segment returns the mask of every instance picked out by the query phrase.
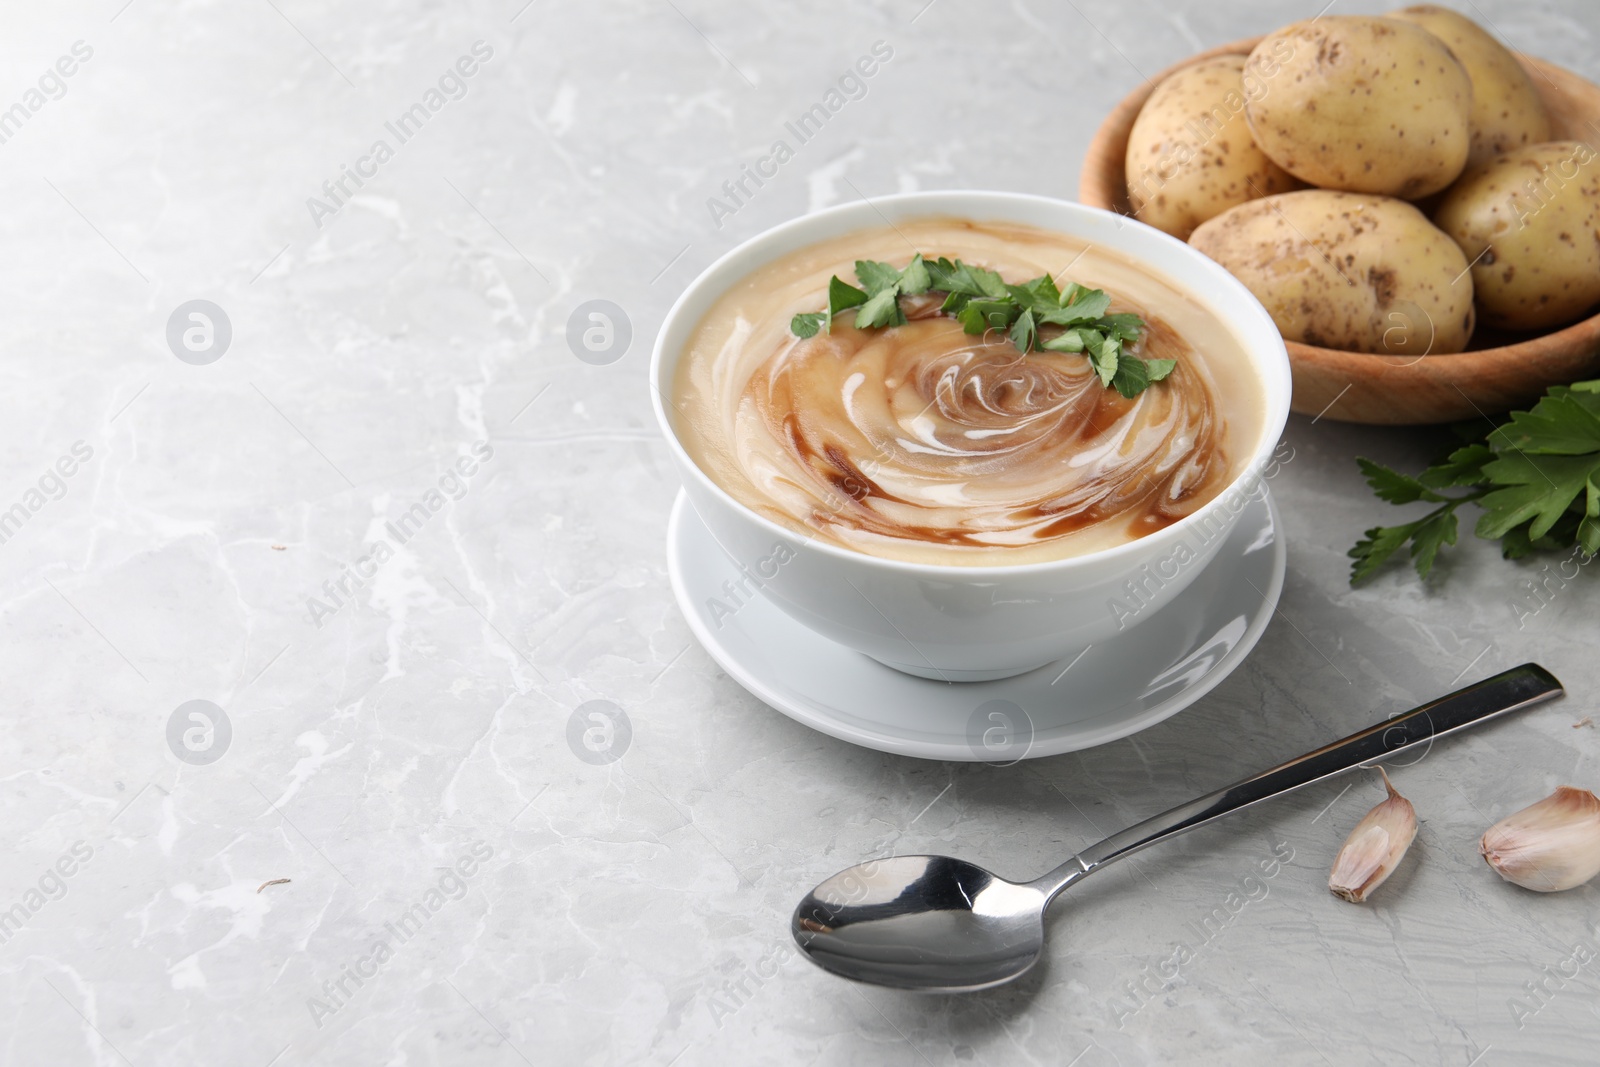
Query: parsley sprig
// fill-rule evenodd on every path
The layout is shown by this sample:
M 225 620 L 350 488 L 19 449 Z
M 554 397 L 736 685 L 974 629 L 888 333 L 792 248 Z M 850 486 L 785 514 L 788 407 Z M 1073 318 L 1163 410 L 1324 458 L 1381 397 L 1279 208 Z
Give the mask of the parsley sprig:
M 1504 558 L 1519 559 L 1536 550 L 1558 550 L 1576 545 L 1589 557 L 1600 553 L 1600 379 L 1553 387 L 1531 410 L 1511 413 L 1507 422 L 1480 439 L 1469 439 L 1414 478 L 1363 458 L 1356 460 L 1377 497 L 1398 505 L 1422 500 L 1439 505 L 1421 519 L 1401 525 L 1373 527 L 1350 551 L 1352 584 L 1369 577 L 1406 544 L 1418 575 L 1426 578 L 1444 545 L 1455 545 L 1458 531 L 1457 509 L 1470 502 L 1485 509 L 1474 528 L 1478 537 L 1500 541 Z
M 898 298 L 932 292 L 946 293 L 940 311 L 958 320 L 967 334 L 1005 333 L 1022 354 L 1038 350 L 1085 354 L 1103 383 L 1130 399 L 1173 372 L 1175 359 L 1139 359 L 1124 350 L 1137 343 L 1145 326 L 1140 316 L 1129 313 L 1108 314 L 1111 298 L 1103 291 L 1070 283 L 1062 291 L 1048 274 L 1017 285 L 1008 284 L 995 272 L 948 258 L 926 261 L 919 252 L 903 270 L 884 262 L 857 260 L 854 268 L 860 288 L 833 276 L 829 282 L 827 311 L 796 314 L 791 321 L 791 333 L 806 339 L 831 328 L 833 317 L 854 308 L 856 328 L 865 329 L 904 325 L 907 321 Z

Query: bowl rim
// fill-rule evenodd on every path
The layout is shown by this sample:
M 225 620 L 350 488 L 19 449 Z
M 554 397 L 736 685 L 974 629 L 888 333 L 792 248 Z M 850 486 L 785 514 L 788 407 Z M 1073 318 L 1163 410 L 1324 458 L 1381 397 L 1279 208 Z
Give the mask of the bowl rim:
M 1292 384 L 1288 351 L 1268 312 L 1247 288 L 1218 264 L 1181 241 L 1146 224 L 1111 211 L 1053 197 L 1008 191 L 948 189 L 892 194 L 837 205 L 799 216 L 751 236 L 713 261 L 686 286 L 668 310 L 654 339 L 648 375 L 653 413 L 679 467 L 722 503 L 787 542 L 802 537 L 802 547 L 851 564 L 921 577 L 979 579 L 1073 570 L 1141 556 L 1152 546 L 1180 540 L 1268 466 L 1289 416 Z M 832 544 L 771 520 L 745 505 L 711 478 L 686 451 L 666 410 L 663 375 L 669 339 L 681 331 L 684 341 L 712 306 L 733 284 L 775 259 L 833 236 L 907 219 L 942 215 L 991 222 L 1006 221 L 1060 233 L 1094 243 L 1096 230 L 1134 233 L 1131 242 L 1165 253 L 1205 277 L 1205 287 L 1182 285 L 1149 256 L 1117 244 L 1115 250 L 1206 308 L 1232 332 L 1263 384 L 1264 415 L 1258 439 L 1238 474 L 1205 505 L 1167 527 L 1107 548 L 1052 560 L 1009 564 L 928 563 L 880 556 Z M 1037 221 L 1043 212 L 1074 219 L 1078 230 Z M 672 352 L 672 371 L 682 353 Z

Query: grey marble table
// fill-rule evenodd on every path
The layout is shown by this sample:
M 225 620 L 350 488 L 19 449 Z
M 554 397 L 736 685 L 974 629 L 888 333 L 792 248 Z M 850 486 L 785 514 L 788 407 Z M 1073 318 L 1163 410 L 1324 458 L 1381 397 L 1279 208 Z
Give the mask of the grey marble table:
M 1507 565 L 1490 544 L 1464 543 L 1426 587 L 1400 569 L 1352 591 L 1344 550 L 1389 509 L 1366 494 L 1352 457 L 1418 463 L 1429 437 L 1293 419 L 1277 493 L 1290 546 L 1282 609 L 1245 665 L 1203 701 L 1156 728 L 1095 750 L 1002 768 L 887 757 L 806 730 L 741 691 L 695 644 L 670 594 L 662 538 L 675 484 L 643 384 L 650 338 L 682 285 L 737 241 L 803 211 L 898 190 L 979 186 L 1072 197 L 1084 146 L 1100 116 L 1145 75 L 1197 49 L 1313 14 L 1320 2 L 899 0 L 869 4 L 370 0 L 337 8 L 302 0 L 71 0 L 6 6 L 0 38 L 0 337 L 3 421 L 0 790 L 0 1060 L 7 1064 L 691 1064 L 1593 1063 L 1600 1030 L 1597 889 L 1540 898 L 1498 881 L 1473 851 L 1484 826 L 1563 783 L 1600 786 L 1599 731 L 1581 726 L 1600 694 L 1594 573 L 1561 579 L 1554 559 Z M 1369 907 L 1347 906 L 1325 890 L 1326 865 L 1349 827 L 1382 792 L 1371 777 L 1309 791 L 1132 860 L 1057 909 L 1047 960 L 1016 986 L 969 998 L 920 998 L 840 983 L 796 958 L 785 925 L 798 894 L 833 870 L 881 850 L 954 852 L 1009 875 L 1033 874 L 1103 832 L 1491 671 L 1533 658 L 1568 682 L 1570 699 L 1441 745 L 1396 775 L 1425 820 L 1411 859 Z M 1464 3 L 1518 46 L 1593 75 L 1600 13 L 1585 1 Z M 732 186 L 878 42 L 892 54 L 763 185 Z M 631 345 L 611 362 L 578 360 L 565 337 L 574 308 L 612 300 L 631 322 Z M 598 699 L 623 709 L 632 728 L 602 764 L 568 741 L 574 710 Z

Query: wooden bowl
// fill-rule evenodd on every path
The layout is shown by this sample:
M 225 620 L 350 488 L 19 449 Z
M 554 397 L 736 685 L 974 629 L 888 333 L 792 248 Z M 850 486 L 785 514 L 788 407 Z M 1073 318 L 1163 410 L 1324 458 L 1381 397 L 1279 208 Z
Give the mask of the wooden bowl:
M 1537 334 L 1512 334 L 1479 328 L 1465 353 L 1419 357 L 1375 355 L 1328 349 L 1286 340 L 1293 373 L 1293 411 L 1344 421 L 1375 424 L 1417 424 L 1449 422 L 1526 406 L 1552 384 L 1562 384 L 1600 373 L 1600 314 L 1558 330 Z M 1079 199 L 1083 204 L 1132 215 L 1126 191 L 1125 159 L 1129 134 L 1135 118 L 1154 88 L 1170 74 L 1197 61 L 1228 54 L 1248 54 L 1262 38 L 1258 36 L 1213 48 L 1164 70 L 1124 98 L 1104 121 L 1089 145 L 1080 178 Z M 1600 121 L 1600 87 L 1556 65 L 1521 55 L 1552 116 L 1555 139 L 1593 139 L 1592 122 Z

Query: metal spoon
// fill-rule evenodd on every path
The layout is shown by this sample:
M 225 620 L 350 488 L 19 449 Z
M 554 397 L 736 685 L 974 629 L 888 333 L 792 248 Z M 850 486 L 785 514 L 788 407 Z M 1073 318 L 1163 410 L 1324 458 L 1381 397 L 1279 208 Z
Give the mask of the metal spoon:
M 1543 667 L 1528 663 L 1467 687 L 1260 774 L 1151 818 L 1092 846 L 1040 878 L 1019 884 L 1006 881 L 975 865 L 944 856 L 906 856 L 870 861 L 848 869 L 819 884 L 796 908 L 791 931 L 811 962 L 843 977 L 895 988 L 937 992 L 975 991 L 1019 978 L 1038 961 L 1044 946 L 1044 913 L 1060 891 L 1124 856 L 1254 804 L 1430 743 L 1435 738 L 1563 694 L 1561 683 Z

